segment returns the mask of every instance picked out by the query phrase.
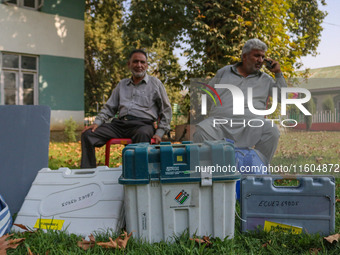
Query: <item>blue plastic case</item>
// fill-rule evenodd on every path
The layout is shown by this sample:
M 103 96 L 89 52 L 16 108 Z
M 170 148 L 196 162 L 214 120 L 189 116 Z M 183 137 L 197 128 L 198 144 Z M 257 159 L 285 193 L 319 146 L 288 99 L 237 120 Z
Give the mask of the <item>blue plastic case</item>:
M 222 140 L 220 141 L 206 141 L 201 144 L 194 144 L 190 142 L 184 142 L 181 144 L 161 143 L 160 145 L 150 145 L 146 143 L 135 144 L 131 144 L 125 147 L 123 151 L 123 172 L 119 182 L 121 184 L 147 184 L 151 181 L 158 181 L 162 183 L 199 182 L 202 180 L 201 172 L 206 172 L 210 169 L 212 181 L 216 181 L 235 180 L 241 178 L 237 170 L 235 164 L 235 154 L 233 144 Z

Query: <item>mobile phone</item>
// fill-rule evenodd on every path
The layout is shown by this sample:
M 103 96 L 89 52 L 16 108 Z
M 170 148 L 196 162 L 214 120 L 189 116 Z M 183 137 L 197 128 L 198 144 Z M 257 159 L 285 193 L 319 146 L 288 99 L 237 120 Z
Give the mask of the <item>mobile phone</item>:
M 266 59 L 264 59 L 265 63 L 267 69 L 271 69 L 275 66 L 273 66 L 273 61 Z

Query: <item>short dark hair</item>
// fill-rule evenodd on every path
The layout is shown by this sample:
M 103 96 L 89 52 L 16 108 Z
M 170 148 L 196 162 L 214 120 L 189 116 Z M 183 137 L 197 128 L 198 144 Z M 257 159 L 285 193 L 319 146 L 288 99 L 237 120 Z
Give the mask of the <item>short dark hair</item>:
M 136 53 L 142 53 L 146 58 L 147 60 L 147 54 L 144 50 L 140 49 L 136 49 L 132 51 L 129 56 L 129 59 L 131 59 L 132 55 Z

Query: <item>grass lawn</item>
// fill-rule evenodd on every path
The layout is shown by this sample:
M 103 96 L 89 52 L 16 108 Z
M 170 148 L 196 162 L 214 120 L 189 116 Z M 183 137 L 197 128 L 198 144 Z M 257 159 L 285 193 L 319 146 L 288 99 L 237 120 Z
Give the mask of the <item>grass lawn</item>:
M 50 231 L 46 233 L 40 231 L 33 233 L 15 234 L 14 237 L 19 238 L 25 237 L 26 241 L 14 250 L 8 250 L 8 254 L 27 254 L 28 247 L 35 254 L 150 254 L 340 254 L 340 244 L 336 242 L 330 244 L 321 236 L 304 234 L 296 235 L 279 232 L 266 232 L 240 233 L 240 220 L 236 217 L 235 235 L 234 239 L 213 239 L 210 247 L 199 245 L 190 239 L 185 233 L 181 236 L 176 238 L 175 242 L 171 244 L 163 242 L 152 244 L 143 243 L 138 240 L 130 239 L 125 250 L 110 250 L 97 246 L 85 251 L 77 246 L 77 241 L 81 241 L 81 237 L 60 232 Z M 327 165 L 326 172 L 330 171 L 331 164 L 340 164 L 340 132 L 290 132 L 281 134 L 279 146 L 272 162 L 273 166 L 286 165 Z M 80 143 L 50 142 L 49 167 L 56 170 L 60 167 L 79 168 L 79 163 L 81 152 Z M 111 167 L 118 167 L 121 163 L 121 153 L 123 146 L 112 146 L 111 153 Z M 336 205 L 336 233 L 340 233 L 340 204 L 339 201 Z M 104 147 L 97 150 L 97 160 L 100 165 L 104 165 Z M 96 241 L 108 241 L 110 236 L 115 238 L 114 234 L 96 234 Z M 340 179 L 336 178 L 336 194 L 340 199 Z M 237 203 L 237 212 L 240 207 Z M 319 173 L 315 169 L 316 174 L 326 174 Z
M 49 151 L 49 168 L 55 170 L 61 167 L 67 167 L 71 169 L 79 169 L 80 167 L 81 150 L 81 146 L 80 142 L 69 143 L 63 142 L 50 142 Z M 110 152 L 110 167 L 117 167 L 121 164 L 122 152 L 124 145 L 112 145 Z M 105 146 L 100 148 L 96 148 L 96 152 L 97 162 L 98 165 L 105 165 Z
M 322 164 L 340 164 L 340 132 L 290 132 L 281 134 L 281 135 L 278 147 L 275 155 L 271 163 L 274 165 L 283 165 L 294 164 L 298 165 L 303 164 L 313 164 L 317 165 Z

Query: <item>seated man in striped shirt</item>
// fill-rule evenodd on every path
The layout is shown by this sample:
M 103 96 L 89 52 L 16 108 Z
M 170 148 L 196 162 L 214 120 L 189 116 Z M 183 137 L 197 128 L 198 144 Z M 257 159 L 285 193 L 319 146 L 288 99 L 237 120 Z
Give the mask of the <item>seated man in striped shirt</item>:
M 82 149 L 81 168 L 96 168 L 95 147 L 100 147 L 106 144 L 107 141 L 113 138 L 131 138 L 133 143 L 146 142 L 150 142 L 151 138 L 155 138 L 158 144 L 160 142 L 163 135 L 170 130 L 170 123 L 172 115 L 171 105 L 163 84 L 156 77 L 150 76 L 146 73 L 148 65 L 146 52 L 138 49 L 131 52 L 128 62 L 128 66 L 132 74 L 132 77 L 121 80 L 114 90 L 106 103 L 95 119 L 94 124 L 88 126 L 83 130 L 81 139 Z M 106 123 L 110 118 L 114 117 L 119 112 L 119 119 L 113 119 L 111 123 Z M 158 126 L 156 131 L 153 123 L 158 120 Z

